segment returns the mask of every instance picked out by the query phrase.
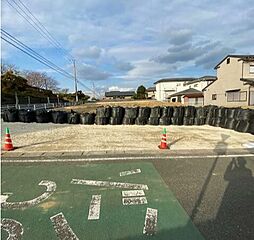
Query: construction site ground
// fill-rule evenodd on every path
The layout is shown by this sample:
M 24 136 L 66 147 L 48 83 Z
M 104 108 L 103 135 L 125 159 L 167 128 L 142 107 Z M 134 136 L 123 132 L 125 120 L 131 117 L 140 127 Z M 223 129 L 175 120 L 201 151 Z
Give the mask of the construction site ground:
M 142 153 L 153 153 L 158 154 L 162 151 L 158 147 L 161 141 L 162 131 L 164 127 L 167 129 L 167 140 L 170 150 L 165 151 L 202 150 L 220 151 L 222 149 L 241 149 L 245 148 L 246 144 L 254 142 L 254 136 L 247 133 L 241 133 L 231 130 L 206 125 L 202 126 L 177 126 L 173 125 L 167 126 L 151 126 L 147 125 L 143 126 L 133 125 L 80 125 L 60 124 L 46 123 L 48 124 L 30 123 L 2 123 L 2 143 L 4 139 L 4 131 L 6 127 L 10 128 L 11 135 L 15 150 L 11 152 L 2 152 L 3 156 L 19 154 L 35 155 L 38 156 L 45 153 L 56 153 L 71 154 L 71 152 L 78 152 L 82 154 L 114 153 L 124 152 L 127 153 L 133 153 L 137 152 Z

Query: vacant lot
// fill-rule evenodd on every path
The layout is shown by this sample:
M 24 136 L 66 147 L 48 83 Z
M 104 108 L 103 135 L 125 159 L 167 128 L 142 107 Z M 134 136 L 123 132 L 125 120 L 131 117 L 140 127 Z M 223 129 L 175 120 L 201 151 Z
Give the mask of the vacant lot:
M 62 152 L 81 151 L 86 152 L 109 151 L 159 151 L 158 146 L 161 140 L 162 132 L 163 127 L 167 128 L 167 140 L 172 150 L 189 149 L 223 149 L 242 148 L 242 144 L 249 142 L 254 141 L 254 136 L 246 133 L 241 133 L 231 130 L 208 126 L 209 125 L 199 126 L 180 126 L 172 125 L 168 126 L 151 126 L 147 125 L 143 126 L 135 125 L 81 125 L 59 124 L 47 123 L 49 124 L 29 123 L 2 123 L 2 140 L 4 140 L 4 128 L 9 126 L 14 146 L 18 148 L 13 152 L 51 152 L 58 151 Z

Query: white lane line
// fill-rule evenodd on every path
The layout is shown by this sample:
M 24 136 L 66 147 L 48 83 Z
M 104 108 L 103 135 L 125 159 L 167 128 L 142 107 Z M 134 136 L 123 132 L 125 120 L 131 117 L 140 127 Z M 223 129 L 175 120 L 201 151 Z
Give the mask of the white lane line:
M 129 189 L 133 189 L 148 190 L 148 186 L 143 184 L 124 183 L 120 182 L 116 182 L 100 181 L 91 180 L 81 179 L 80 179 L 72 179 L 71 184 L 78 184 L 90 186 L 108 187 L 118 188 Z
M 100 216 L 100 211 L 101 199 L 101 195 L 92 195 L 92 199 L 91 200 L 89 209 L 88 220 L 98 220 Z
M 120 172 L 120 176 L 123 177 L 121 176 L 126 176 L 136 174 L 141 173 L 141 169 L 136 169 L 132 170 Z
M 1 159 L 1 163 L 32 163 L 51 162 L 82 162 L 103 161 L 114 161 L 131 160 L 135 160 L 164 159 L 187 159 L 194 158 L 192 159 L 216 158 L 216 157 L 223 158 L 244 157 L 254 157 L 254 154 L 236 154 L 222 155 L 218 155 L 214 154 L 216 155 L 210 155 L 202 156 L 198 155 L 180 156 L 159 156 L 161 157 L 156 156 L 130 157 L 122 157 L 94 158 L 85 158 L 77 159 L 73 158 L 69 159 L 19 159 Z
M 129 198 L 123 198 L 122 200 L 122 204 L 125 205 L 136 205 L 147 204 L 147 200 L 146 197 L 131 197 Z
M 1 229 L 2 229 L 7 232 L 9 236 L 8 236 L 7 240 L 17 240 L 22 239 L 23 231 L 24 233 L 23 227 L 21 223 L 13 219 L 3 218 L 1 220 Z
M 145 194 L 143 190 L 130 190 L 128 191 L 122 191 L 122 197 L 131 197 L 144 196 Z
M 69 225 L 62 212 L 59 213 L 51 217 L 50 218 L 51 221 L 53 225 L 55 231 L 58 238 L 58 239 L 63 240 L 77 240 L 79 239 L 75 234 Z
M 145 222 L 143 232 L 143 234 L 150 235 L 154 235 L 156 231 L 157 221 L 158 211 L 157 209 L 147 208 L 147 210 L 145 218 Z
M 6 202 L 7 198 L 8 200 L 9 195 L 0 195 L 0 202 L 1 204 L 5 202 Z
M 47 199 L 56 191 L 56 187 L 57 187 L 55 182 L 46 180 L 42 180 L 38 185 L 42 186 L 46 186 L 46 189 L 44 193 L 43 193 L 39 196 L 33 199 L 25 201 L 15 202 L 6 202 L 6 201 L 1 203 L 1 207 L 4 209 L 19 209 L 23 208 L 32 207 Z

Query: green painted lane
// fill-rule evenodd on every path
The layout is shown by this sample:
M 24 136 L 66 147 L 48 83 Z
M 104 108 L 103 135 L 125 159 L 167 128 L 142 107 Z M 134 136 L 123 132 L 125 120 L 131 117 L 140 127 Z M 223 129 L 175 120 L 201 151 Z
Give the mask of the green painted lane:
M 11 202 L 28 200 L 40 195 L 45 191 L 45 187 L 37 185 L 42 180 L 54 181 L 57 185 L 56 192 L 46 200 L 33 207 L 22 209 L 2 209 L 2 218 L 12 218 L 22 223 L 24 230 L 23 239 L 57 239 L 50 217 L 62 212 L 74 233 L 81 239 L 103 239 L 107 240 L 122 239 L 171 239 L 188 240 L 193 239 L 198 240 L 204 239 L 201 235 L 177 200 L 162 179 L 151 163 L 122 163 L 100 164 L 67 165 L 23 166 L 2 166 L 2 193 L 10 192 L 14 193 L 6 200 Z M 79 185 L 70 184 L 73 178 L 117 182 L 122 182 L 140 184 L 146 184 L 149 189 L 144 191 L 148 203 L 141 205 L 130 205 L 124 206 L 122 203 L 122 191 L 126 189 Z M 147 208 L 158 209 L 158 219 L 155 236 L 150 236 L 144 235 L 143 232 Z M 101 195 L 101 201 L 100 216 L 99 220 L 88 220 L 88 213 L 92 195 Z M 141 169 L 141 173 L 120 177 L 119 172 L 136 169 Z M 3 236 L 8 236 L 2 230 Z

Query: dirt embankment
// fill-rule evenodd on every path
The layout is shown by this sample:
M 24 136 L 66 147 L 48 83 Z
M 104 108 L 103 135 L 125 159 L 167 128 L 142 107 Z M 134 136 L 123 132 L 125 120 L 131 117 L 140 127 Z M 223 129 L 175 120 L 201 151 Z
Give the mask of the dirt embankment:
M 114 107 L 118 106 L 127 107 L 151 107 L 162 106 L 160 107 L 169 106 L 178 106 L 182 105 L 181 103 L 161 102 L 162 101 L 148 100 L 131 100 L 129 101 L 101 101 L 94 103 L 87 103 L 82 105 L 76 106 L 67 107 L 59 109 L 57 110 L 61 110 L 70 111 L 71 109 L 78 112 L 95 112 L 98 107 L 109 106 Z

